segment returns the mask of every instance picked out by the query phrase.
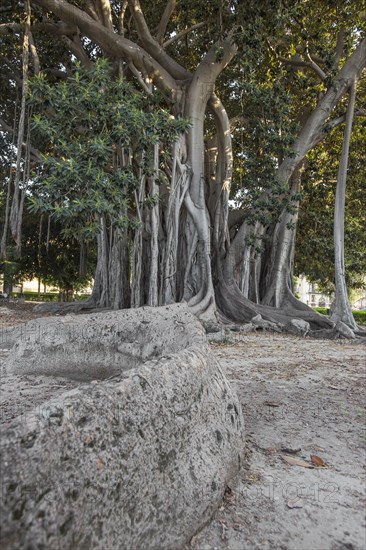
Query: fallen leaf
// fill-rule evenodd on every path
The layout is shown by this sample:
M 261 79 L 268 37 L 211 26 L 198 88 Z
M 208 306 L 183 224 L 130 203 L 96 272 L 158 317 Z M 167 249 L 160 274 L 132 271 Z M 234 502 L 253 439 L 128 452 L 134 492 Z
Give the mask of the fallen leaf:
M 101 458 L 98 458 L 97 463 L 98 470 L 99 469 L 103 469 L 105 466 L 105 464 Z
M 309 468 L 313 468 L 315 467 L 311 464 L 299 458 L 294 457 L 290 456 L 282 455 L 283 460 L 287 463 L 291 465 L 301 466 L 304 467 Z
M 301 508 L 304 506 L 304 502 L 300 499 L 295 501 L 290 500 L 286 503 L 288 507 L 292 509 L 295 508 Z
M 280 407 L 280 403 L 279 403 L 272 401 L 265 401 L 263 404 L 267 406 L 274 407 Z
M 296 454 L 301 451 L 301 448 L 297 448 L 295 449 L 283 447 L 281 448 L 281 452 L 284 452 L 290 454 Z
M 310 455 L 311 461 L 315 466 L 320 467 L 325 467 L 326 465 L 322 458 L 316 455 Z

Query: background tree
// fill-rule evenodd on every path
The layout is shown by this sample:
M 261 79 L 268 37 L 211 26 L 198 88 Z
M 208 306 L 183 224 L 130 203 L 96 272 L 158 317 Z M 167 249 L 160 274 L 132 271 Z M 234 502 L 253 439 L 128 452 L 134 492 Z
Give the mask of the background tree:
M 159 147 L 169 150 L 174 142 L 189 126 L 185 120 L 176 118 L 160 107 L 158 97 L 148 99 L 124 79 L 112 77 L 111 68 L 105 59 L 98 59 L 91 70 L 76 68 L 71 79 L 51 86 L 42 74 L 32 81 L 29 103 L 38 114 L 33 117 L 34 135 L 39 136 L 40 144 L 45 151 L 38 169 L 33 177 L 31 202 L 34 210 L 40 210 L 63 223 L 65 236 L 77 238 L 81 243 L 94 238 L 98 240 L 98 261 L 93 294 L 88 306 L 108 307 L 112 302 L 115 307 L 130 307 L 132 294 L 132 304 L 138 306 L 146 302 L 154 306 L 159 288 L 155 267 L 158 233 L 159 185 L 167 182 L 162 167 L 169 158 L 159 153 Z M 143 233 L 151 233 L 150 250 Z M 116 271 L 119 275 L 117 288 Z M 143 261 L 146 265 L 142 271 Z
M 295 257 L 295 271 L 297 275 L 303 274 L 311 281 L 317 283 L 320 289 L 327 294 L 335 293 L 334 272 L 333 216 L 337 173 L 343 138 L 343 127 L 339 126 L 330 132 L 326 142 L 319 144 L 308 157 L 308 167 L 303 178 L 303 198 L 300 205 Z M 366 145 L 365 121 L 364 117 L 355 117 L 351 138 L 347 176 L 345 215 L 345 270 L 347 289 L 356 291 L 365 287 L 364 276 L 366 272 L 366 252 L 365 248 L 366 216 L 364 205 L 364 198 L 366 191 L 364 173 Z

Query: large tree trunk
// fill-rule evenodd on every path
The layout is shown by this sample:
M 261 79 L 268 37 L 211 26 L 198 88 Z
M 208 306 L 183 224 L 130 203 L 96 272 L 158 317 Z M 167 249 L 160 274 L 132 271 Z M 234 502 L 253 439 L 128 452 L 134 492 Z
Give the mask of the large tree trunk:
M 252 304 L 244 296 L 240 296 L 240 289 L 233 275 L 239 250 L 244 251 L 244 255 L 248 255 L 245 251 L 247 247 L 246 240 L 251 229 L 245 219 L 232 241 L 224 263 L 224 277 L 220 279 L 217 296 L 220 308 L 227 317 L 239 321 L 248 321 L 253 316 L 259 313 L 271 320 L 283 318 L 283 312 L 288 311 L 287 319 L 295 317 L 310 321 L 315 325 L 325 328 L 334 325 L 326 320 L 320 321 L 318 316 L 307 306 L 296 299 L 291 290 L 289 283 L 289 276 L 291 272 L 291 262 L 294 243 L 295 233 L 286 226 L 291 219 L 288 213 L 284 213 L 282 221 L 275 227 L 273 255 L 269 259 L 270 267 L 261 290 L 264 294 L 262 306 Z M 296 173 L 304 160 L 308 151 L 324 138 L 323 128 L 331 112 L 357 76 L 366 64 L 366 39 L 364 39 L 343 65 L 332 85 L 321 99 L 304 124 L 294 145 L 292 153 L 282 161 L 278 169 L 277 177 L 282 183 L 287 184 L 294 178 L 296 187 Z M 256 283 L 250 281 L 249 288 Z M 268 267 L 268 257 L 264 260 Z M 279 314 L 278 307 L 282 310 Z M 268 306 L 274 306 L 271 310 Z
M 299 203 L 298 199 L 291 203 L 292 208 L 296 208 L 296 212 L 292 213 L 285 209 L 281 216 L 281 220 L 276 224 L 270 244 L 270 248 L 267 254 L 265 267 L 261 286 L 262 292 L 261 304 L 280 308 L 288 305 L 289 299 L 292 295 L 291 282 L 293 252 L 295 247 L 296 227 L 298 216 L 298 209 Z M 300 189 L 302 166 L 300 163 L 296 168 L 291 178 L 291 196 L 297 195 Z M 299 308 L 301 308 L 301 302 L 299 302 Z
M 87 303 L 87 307 L 118 309 L 131 307 L 130 272 L 130 253 L 129 238 L 128 234 L 124 231 L 107 228 L 105 218 L 101 219 L 101 230 L 98 240 L 98 259 L 93 290 L 91 298 Z
M 344 233 L 345 211 L 346 189 L 347 170 L 352 126 L 353 121 L 356 92 L 356 82 L 354 81 L 351 86 L 347 112 L 345 129 L 337 181 L 334 215 L 334 240 L 335 262 L 335 301 L 332 312 L 331 319 L 335 322 L 341 321 L 347 324 L 352 329 L 357 330 L 357 326 L 354 320 L 348 298 L 345 271 L 344 248 Z

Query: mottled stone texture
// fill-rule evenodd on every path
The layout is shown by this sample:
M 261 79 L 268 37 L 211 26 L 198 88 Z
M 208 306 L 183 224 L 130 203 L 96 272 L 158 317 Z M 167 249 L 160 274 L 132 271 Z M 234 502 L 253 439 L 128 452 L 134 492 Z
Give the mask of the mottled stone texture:
M 81 383 L 77 388 L 45 403 L 30 418 L 16 420 L 1 436 L 1 463 L 2 485 L 1 512 L 1 549 L 155 549 L 179 549 L 210 517 L 221 500 L 228 479 L 238 471 L 243 442 L 243 420 L 238 400 L 210 352 L 201 326 L 182 304 L 156 309 L 149 308 L 45 320 L 49 327 L 51 322 L 89 327 L 88 337 L 78 329 L 68 343 L 61 330 L 47 341 L 29 338 L 19 343 L 9 366 L 19 372 L 38 372 L 56 375 L 59 367 L 64 375 L 69 374 L 85 379 L 113 374 L 112 378 Z

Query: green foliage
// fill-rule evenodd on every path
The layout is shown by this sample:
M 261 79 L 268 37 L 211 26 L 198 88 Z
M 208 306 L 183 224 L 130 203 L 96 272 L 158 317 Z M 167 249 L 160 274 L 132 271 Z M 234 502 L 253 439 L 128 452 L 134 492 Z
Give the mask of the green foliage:
M 0 270 L 5 271 L 6 265 L 10 265 L 13 283 L 39 278 L 43 283 L 57 287 L 64 291 L 70 290 L 77 291 L 89 286 L 94 275 L 96 262 L 96 248 L 93 240 L 83 244 L 85 259 L 81 266 L 80 257 L 81 244 L 79 239 L 71 234 L 65 236 L 61 222 L 52 221 L 49 230 L 49 242 L 47 247 L 47 239 L 48 225 L 46 217 L 42 217 L 43 223 L 41 223 L 38 215 L 30 213 L 27 208 L 23 218 L 22 243 L 22 258 L 16 258 L 14 246 L 8 246 L 8 257 L 14 260 L 0 265 Z
M 355 320 L 358 324 L 366 325 L 366 311 L 362 310 L 352 310 L 352 314 Z M 326 308 L 315 307 L 314 310 L 324 315 L 329 315 L 329 310 L 330 309 Z
M 153 146 L 159 142 L 169 147 L 189 125 L 186 120 L 174 117 L 159 105 L 159 98 L 146 96 L 139 92 L 128 82 L 120 78 L 113 78 L 107 59 L 99 59 L 90 72 L 76 65 L 73 77 L 52 86 L 43 73 L 31 80 L 29 102 L 35 113 L 33 120 L 33 135 L 37 137 L 44 152 L 41 163 L 33 177 L 31 201 L 32 209 L 46 212 L 62 222 L 71 232 L 77 229 L 79 237 L 91 239 L 100 232 L 100 219 L 105 216 L 115 228 L 127 228 L 136 224 L 133 213 L 135 195 L 141 183 L 141 175 L 159 177 L 153 170 Z M 155 197 L 148 197 L 147 202 L 151 207 L 155 202 Z
M 313 309 L 319 313 L 323 314 L 324 315 L 329 315 L 329 308 L 315 307 L 313 308 L 311 309 Z
M 59 293 L 57 292 L 45 292 L 47 293 L 41 292 L 39 295 L 38 292 L 25 291 L 22 293 L 22 297 L 27 301 L 45 301 L 49 302 L 50 301 L 55 302 L 53 301 L 58 301 L 59 297 Z M 12 298 L 16 299 L 19 298 L 19 293 L 15 292 L 11 293 Z
M 362 310 L 353 310 L 352 313 L 355 320 L 358 324 L 366 325 L 366 311 Z
M 320 290 L 327 292 L 334 290 L 334 262 L 333 229 L 334 203 L 338 168 L 343 136 L 343 125 L 330 133 L 326 142 L 321 144 L 308 155 L 308 167 L 303 179 L 303 192 L 304 196 L 300 209 L 295 257 L 295 270 L 297 274 L 303 273 L 310 281 L 318 284 Z M 364 288 L 366 269 L 366 211 L 365 207 L 366 185 L 365 175 L 366 157 L 366 139 L 365 124 L 362 118 L 355 118 L 350 148 L 349 167 L 347 173 L 345 224 L 345 260 L 347 285 L 350 290 Z
M 235 162 L 232 191 L 232 196 L 237 206 L 246 208 L 250 220 L 258 220 L 267 225 L 276 219 L 283 206 L 292 211 L 294 202 L 289 199 L 289 190 L 276 180 L 276 170 L 286 156 L 294 156 L 293 147 L 296 136 L 321 96 L 331 84 L 338 69 L 335 53 L 337 40 L 340 30 L 344 30 L 344 47 L 339 61 L 341 65 L 366 28 L 364 14 L 356 2 L 332 2 L 321 0 L 312 3 L 295 1 L 286 4 L 272 0 L 260 2 L 250 1 L 237 4 L 236 20 L 240 25 L 240 34 L 237 38 L 239 54 L 220 79 L 221 93 L 232 118 L 238 118 L 233 134 L 233 141 Z M 318 63 L 327 76 L 324 83 L 306 63 L 309 56 Z M 290 60 L 295 62 L 301 59 L 303 63 L 298 66 L 284 62 Z M 332 151 L 328 148 L 328 154 L 332 157 Z

